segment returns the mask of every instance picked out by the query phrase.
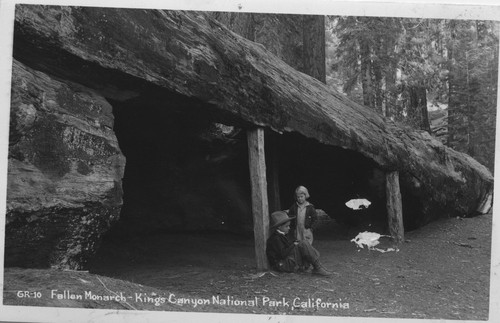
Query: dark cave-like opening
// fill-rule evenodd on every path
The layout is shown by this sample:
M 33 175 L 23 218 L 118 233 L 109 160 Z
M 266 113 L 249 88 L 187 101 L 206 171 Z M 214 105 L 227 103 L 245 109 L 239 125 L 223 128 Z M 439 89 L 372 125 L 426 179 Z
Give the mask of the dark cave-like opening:
M 147 234 L 153 232 L 234 232 L 251 236 L 253 231 L 246 131 L 239 120 L 230 121 L 199 102 L 190 101 L 177 95 L 162 94 L 160 99 L 143 95 L 127 101 L 111 101 L 115 118 L 114 129 L 121 149 L 127 160 L 123 182 L 123 205 L 119 221 L 112 228 L 109 235 Z M 311 196 L 310 202 L 341 224 L 362 229 L 386 232 L 387 226 L 385 187 L 385 175 L 373 161 L 356 152 L 338 147 L 325 145 L 296 133 L 277 134 L 269 131 L 266 135 L 266 156 L 272 149 L 277 157 L 278 178 L 281 204 L 279 209 L 287 209 L 293 202 L 295 188 L 299 185 L 304 185 L 310 190 Z M 365 198 L 372 203 L 368 209 L 355 211 L 344 205 L 349 199 Z M 275 168 L 267 166 L 269 178 Z
M 124 102 L 111 101 L 115 118 L 114 129 L 121 149 L 126 158 L 126 164 L 123 182 L 123 205 L 119 221 L 112 230 L 112 234 L 148 233 L 153 232 L 215 231 L 230 231 L 251 232 L 252 226 L 247 150 L 245 132 L 239 128 L 222 124 L 207 109 L 187 100 L 180 101 L 175 97 L 164 97 L 160 100 L 147 99 L 141 97 Z
M 323 210 L 338 222 L 345 225 L 359 228 L 385 230 L 386 226 L 385 177 L 383 172 L 377 168 L 375 163 L 371 160 L 354 151 L 333 146 L 324 145 L 294 133 L 282 135 L 278 142 L 280 165 L 280 193 L 283 206 L 288 208 L 293 202 L 295 188 L 299 185 L 303 185 L 308 188 L 311 195 L 310 201 L 315 207 Z M 350 200 L 364 198 L 370 201 L 371 205 L 363 210 L 353 210 L 347 207 L 345 203 Z

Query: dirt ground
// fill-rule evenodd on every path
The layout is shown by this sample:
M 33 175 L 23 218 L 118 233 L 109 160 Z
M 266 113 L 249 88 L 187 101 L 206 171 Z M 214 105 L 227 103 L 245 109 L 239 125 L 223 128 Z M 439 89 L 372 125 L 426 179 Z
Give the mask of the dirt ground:
M 26 272 L 19 269 L 6 269 L 5 282 L 4 303 L 21 305 L 166 310 L 201 312 L 282 314 L 302 315 L 378 317 L 436 319 L 488 320 L 492 215 L 471 218 L 441 220 L 406 234 L 407 241 L 399 247 L 399 252 L 384 252 L 360 250 L 350 240 L 358 233 L 331 222 L 316 231 L 314 246 L 320 251 L 323 264 L 335 273 L 330 278 L 308 274 L 258 273 L 255 268 L 252 238 L 233 234 L 216 233 L 152 235 L 123 240 L 107 240 L 90 266 L 90 273 L 51 273 L 45 280 L 29 278 L 35 274 L 43 278 L 43 271 Z M 49 305 L 15 297 L 12 291 L 30 287 L 51 284 L 46 290 L 56 288 L 63 290 L 71 287 L 71 282 L 58 286 L 53 276 L 70 277 L 75 282 L 93 284 L 93 291 L 103 293 L 112 291 L 147 292 L 152 295 L 163 295 L 167 300 L 165 306 L 140 307 L 136 300 L 129 300 L 129 304 L 115 304 L 111 306 L 105 302 L 62 302 L 52 298 Z M 194 306 L 189 299 L 210 302 Z M 382 248 L 391 246 L 390 241 L 382 241 Z

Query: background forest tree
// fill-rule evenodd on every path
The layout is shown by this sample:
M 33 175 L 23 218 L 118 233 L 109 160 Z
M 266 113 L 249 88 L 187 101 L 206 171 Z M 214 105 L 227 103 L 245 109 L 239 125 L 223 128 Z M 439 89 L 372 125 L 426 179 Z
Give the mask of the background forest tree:
M 494 165 L 495 127 L 497 99 L 498 53 L 498 23 L 489 21 L 444 20 L 371 17 L 328 17 L 326 26 L 327 58 L 327 82 L 358 102 L 378 111 L 388 118 L 431 133 L 450 147 L 469 154 L 493 171 Z
M 224 24 L 234 32 L 248 39 L 264 45 L 267 49 L 292 67 L 321 81 L 326 84 L 325 49 L 325 16 L 301 15 L 266 14 L 250 13 L 227 13 L 217 12 L 212 14 L 214 18 Z
M 215 18 L 240 35 L 261 44 L 291 66 L 326 83 L 340 91 L 355 101 L 376 110 L 388 118 L 430 133 L 452 148 L 469 154 L 493 171 L 498 74 L 498 22 L 488 21 L 442 20 L 384 17 L 346 17 L 244 13 L 211 13 Z

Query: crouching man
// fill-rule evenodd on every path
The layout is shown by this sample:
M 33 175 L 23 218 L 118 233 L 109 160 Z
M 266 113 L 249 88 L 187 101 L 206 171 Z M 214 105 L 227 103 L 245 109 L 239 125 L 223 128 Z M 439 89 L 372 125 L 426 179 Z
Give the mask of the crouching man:
M 271 214 L 270 222 L 270 228 L 271 234 L 267 242 L 266 254 L 272 268 L 277 271 L 284 272 L 301 272 L 306 271 L 312 264 L 313 268 L 312 273 L 317 275 L 328 276 L 332 274 L 322 266 L 319 260 L 319 252 L 307 241 L 292 241 L 288 239 L 287 235 L 290 229 L 290 221 L 295 217 L 289 217 L 284 211 L 278 211 Z

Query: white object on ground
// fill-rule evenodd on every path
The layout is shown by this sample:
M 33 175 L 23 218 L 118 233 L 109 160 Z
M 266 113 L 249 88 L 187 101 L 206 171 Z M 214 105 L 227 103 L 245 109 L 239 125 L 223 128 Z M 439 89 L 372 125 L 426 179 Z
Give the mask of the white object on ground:
M 363 249 L 365 245 L 370 250 L 375 250 L 383 253 L 391 251 L 396 251 L 398 253 L 399 249 L 390 248 L 383 250 L 385 249 L 374 248 L 380 243 L 379 238 L 382 237 L 390 237 L 386 235 L 382 235 L 378 233 L 365 231 L 360 233 L 353 239 L 350 241 L 356 243 L 357 247 Z
M 350 241 L 356 243 L 359 248 L 364 248 L 364 246 L 367 246 L 369 250 L 370 249 L 374 247 L 380 243 L 378 239 L 382 236 L 381 235 L 377 233 L 364 231 L 360 233 L 353 239 Z
M 354 210 L 359 210 L 368 208 L 371 204 L 372 203 L 368 200 L 363 198 L 364 199 L 352 199 L 345 203 L 346 206 Z

